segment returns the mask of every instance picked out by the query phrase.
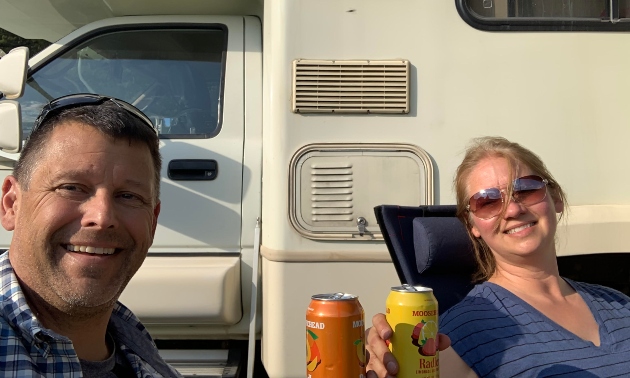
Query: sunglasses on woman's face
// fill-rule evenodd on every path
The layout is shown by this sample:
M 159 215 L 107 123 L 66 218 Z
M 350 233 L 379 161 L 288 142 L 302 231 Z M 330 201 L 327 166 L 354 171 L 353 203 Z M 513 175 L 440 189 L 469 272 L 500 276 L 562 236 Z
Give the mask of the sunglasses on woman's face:
M 482 190 L 470 197 L 469 204 L 465 208 L 477 217 L 485 220 L 493 218 L 497 216 L 501 213 L 505 200 L 506 194 L 503 189 L 495 188 L 491 188 Z M 525 206 L 530 206 L 539 203 L 545 199 L 547 193 L 547 189 L 548 180 L 536 175 L 530 175 L 517 178 L 513 181 L 513 187 L 512 200 Z

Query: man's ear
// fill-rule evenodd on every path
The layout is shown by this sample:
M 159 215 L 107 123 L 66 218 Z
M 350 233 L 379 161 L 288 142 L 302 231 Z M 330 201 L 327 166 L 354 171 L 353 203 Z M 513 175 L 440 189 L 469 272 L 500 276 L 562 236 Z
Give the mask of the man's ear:
M 2 226 L 8 231 L 13 231 L 15 227 L 17 215 L 19 208 L 19 201 L 21 190 L 16 178 L 9 174 L 2 183 L 2 194 L 0 206 L 0 218 Z

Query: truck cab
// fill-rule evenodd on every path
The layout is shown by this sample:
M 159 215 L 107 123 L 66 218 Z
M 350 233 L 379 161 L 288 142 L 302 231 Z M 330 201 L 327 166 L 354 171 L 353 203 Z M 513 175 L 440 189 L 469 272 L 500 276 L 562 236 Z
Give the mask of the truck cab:
M 150 16 L 110 19 L 95 23 L 58 41 L 40 55 L 45 60 L 31 59 L 24 92 L 20 98 L 22 135 L 25 140 L 41 108 L 52 99 L 72 93 L 99 93 L 125 100 L 140 109 L 154 122 L 160 137 L 160 149 L 164 166 L 161 185 L 162 210 L 156 236 L 148 258 L 120 299 L 124 303 L 136 302 L 134 310 L 157 340 L 168 339 L 167 345 L 175 345 L 177 358 L 165 353 L 166 358 L 191 366 L 193 358 L 178 356 L 193 344 L 181 340 L 205 340 L 206 347 L 194 347 L 201 361 L 227 364 L 230 353 L 240 353 L 242 343 L 222 346 L 213 339 L 247 339 L 250 331 L 250 292 L 260 291 L 259 285 L 252 285 L 254 230 L 261 206 L 261 97 L 262 77 L 260 21 L 257 17 L 225 16 L 188 16 L 170 17 Z M 15 155 L 3 154 L 3 177 L 11 172 Z M 4 231 L 0 238 L 5 249 L 10 242 L 10 233 Z

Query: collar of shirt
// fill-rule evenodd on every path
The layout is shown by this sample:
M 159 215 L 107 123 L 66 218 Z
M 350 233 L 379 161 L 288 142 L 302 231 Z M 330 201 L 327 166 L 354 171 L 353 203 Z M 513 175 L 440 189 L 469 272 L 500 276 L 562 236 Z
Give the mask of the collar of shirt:
M 28 305 L 9 260 L 9 253 L 8 251 L 0 255 L 0 307 L 1 314 L 13 327 L 25 341 L 35 346 L 41 350 L 41 353 L 45 358 L 50 351 L 50 347 L 49 343 L 53 341 L 62 344 L 72 344 L 69 339 L 43 327 Z

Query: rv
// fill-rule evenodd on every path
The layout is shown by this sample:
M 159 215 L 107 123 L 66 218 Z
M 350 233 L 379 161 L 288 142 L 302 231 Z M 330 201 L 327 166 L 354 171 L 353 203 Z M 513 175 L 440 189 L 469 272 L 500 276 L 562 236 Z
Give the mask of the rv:
M 371 315 L 383 311 L 389 288 L 400 284 L 372 208 L 383 203 L 412 206 L 456 203 L 451 181 L 470 138 L 498 134 L 538 152 L 567 192 L 571 208 L 558 233 L 558 250 L 565 276 L 629 288 L 628 257 L 630 246 L 630 177 L 627 173 L 629 130 L 627 112 L 630 63 L 628 1 L 561 0 L 84 0 L 0 0 L 0 27 L 27 39 L 45 39 L 52 44 L 26 62 L 27 51 L 18 48 L 0 60 L 0 82 L 5 96 L 0 105 L 0 180 L 10 174 L 39 109 L 53 98 L 73 93 L 97 93 L 127 100 L 147 114 L 159 130 L 163 160 L 161 210 L 155 241 L 145 262 L 119 299 L 140 316 L 166 357 L 186 375 L 251 376 L 255 365 L 262 365 L 270 378 L 305 377 L 305 313 L 312 294 L 342 292 L 359 295 L 369 327 Z M 8 249 L 11 233 L 0 231 L 0 248 Z

